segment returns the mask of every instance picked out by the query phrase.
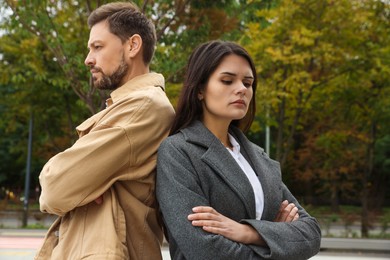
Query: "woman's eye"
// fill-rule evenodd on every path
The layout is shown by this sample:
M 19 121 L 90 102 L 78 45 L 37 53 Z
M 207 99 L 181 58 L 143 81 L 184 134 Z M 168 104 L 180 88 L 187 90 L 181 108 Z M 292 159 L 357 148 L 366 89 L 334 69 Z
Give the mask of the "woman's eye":
M 252 83 L 245 82 L 243 83 L 246 88 L 250 88 L 252 85 Z
M 222 80 L 222 83 L 226 85 L 230 85 L 232 82 L 233 81 L 227 80 Z

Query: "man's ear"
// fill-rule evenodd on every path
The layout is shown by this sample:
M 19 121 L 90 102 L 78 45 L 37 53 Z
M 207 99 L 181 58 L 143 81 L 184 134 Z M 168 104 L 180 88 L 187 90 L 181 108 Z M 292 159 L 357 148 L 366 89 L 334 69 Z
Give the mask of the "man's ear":
M 130 58 L 133 58 L 138 55 L 139 52 L 140 54 L 142 47 L 142 39 L 140 35 L 138 34 L 133 34 L 129 39 L 127 43 L 127 47 L 128 53 Z

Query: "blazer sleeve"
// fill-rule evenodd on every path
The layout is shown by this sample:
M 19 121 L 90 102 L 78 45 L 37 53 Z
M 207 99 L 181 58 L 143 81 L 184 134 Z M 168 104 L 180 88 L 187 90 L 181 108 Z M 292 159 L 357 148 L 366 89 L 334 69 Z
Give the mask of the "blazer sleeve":
M 252 248 L 246 245 L 232 241 L 222 236 L 206 232 L 202 228 L 192 226 L 191 222 L 187 219 L 188 215 L 192 213 L 192 208 L 200 205 L 209 206 L 208 201 L 203 192 L 197 176 L 195 168 L 191 164 L 190 156 L 175 146 L 170 139 L 166 139 L 160 147 L 158 152 L 157 173 L 157 188 L 156 186 L 157 197 L 163 217 L 168 233 L 168 240 L 176 246 L 174 259 L 192 259 L 196 260 L 201 259 L 205 260 L 210 259 L 262 259 Z
M 282 183 L 283 200 L 287 200 L 293 203 L 298 207 L 299 217 L 297 221 L 287 223 L 285 222 L 276 222 L 264 220 L 255 220 L 251 219 L 243 220 L 240 222 L 249 224 L 256 229 L 266 242 L 269 247 L 265 252 L 263 247 L 251 245 L 250 246 L 253 250 L 257 252 L 263 257 L 269 259 L 278 259 L 283 260 L 294 259 L 298 260 L 308 259 L 318 253 L 320 249 L 321 235 L 321 231 L 318 223 L 315 218 L 311 217 L 299 203 L 284 184 Z

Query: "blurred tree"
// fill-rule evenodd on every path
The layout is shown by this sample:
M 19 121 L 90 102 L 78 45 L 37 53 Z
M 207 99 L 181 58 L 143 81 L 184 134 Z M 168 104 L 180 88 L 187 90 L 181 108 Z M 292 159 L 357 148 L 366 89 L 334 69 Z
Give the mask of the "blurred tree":
M 95 1 L 90 0 L 74 1 L 70 0 L 52 1 L 28 1 L 0 0 L 0 12 L 2 12 L 0 23 L 0 75 L 1 93 L 8 97 L 0 102 L 0 109 L 2 113 L 0 120 L 0 133 L 5 133 L 0 138 L 0 154 L 8 154 L 1 158 L 0 177 L 0 185 L 21 185 L 27 149 L 28 121 L 31 109 L 35 114 L 33 146 L 33 180 L 37 181 L 37 176 L 43 163 L 54 154 L 67 148 L 77 139 L 74 128 L 87 117 L 103 108 L 108 93 L 96 90 L 90 85 L 88 68 L 83 64 L 87 50 L 86 45 L 89 33 L 87 18 L 91 11 L 101 5 L 112 1 L 103 0 Z M 155 22 L 158 39 L 158 45 L 151 69 L 163 73 L 167 82 L 167 93 L 174 104 L 180 89 L 184 68 L 188 55 L 196 45 L 207 40 L 219 38 L 233 40 L 240 36 L 249 17 L 255 18 L 254 13 L 257 9 L 267 7 L 273 1 L 269 0 L 238 1 L 234 0 L 217 1 L 165 0 L 136 0 L 135 3 Z M 11 176 L 17 174 L 20 181 L 14 182 Z
M 333 97 L 331 105 L 338 108 L 338 112 L 334 110 L 333 117 L 339 117 L 339 125 L 346 124 L 345 130 L 355 130 L 356 141 L 345 148 L 352 151 L 356 144 L 361 147 L 361 157 L 356 156 L 354 160 L 346 161 L 352 164 L 360 165 L 354 173 L 362 179 L 356 190 L 361 191 L 359 195 L 362 205 L 362 236 L 367 238 L 370 226 L 369 203 L 375 190 L 383 188 L 386 182 L 380 183 L 374 180 L 382 175 L 375 167 L 375 143 L 390 132 L 389 123 L 390 115 L 389 111 L 390 97 L 390 26 L 390 3 L 373 0 L 365 1 L 348 1 L 344 7 L 343 14 L 351 13 L 347 10 L 354 10 L 354 14 L 347 19 L 351 21 L 350 25 L 344 22 L 342 32 L 350 32 L 349 39 L 340 37 L 337 42 L 342 47 L 347 55 L 344 63 L 340 68 L 345 68 L 346 74 L 331 83 L 337 88 L 329 88 L 322 94 L 326 97 Z M 386 175 L 388 181 L 390 176 Z M 374 182 L 377 186 L 373 186 Z
M 99 4 L 108 1 L 86 1 L 84 5 L 77 1 L 66 0 L 60 1 L 22 1 L 5 0 L 12 13 L 8 20 L 9 33 L 16 31 L 30 32 L 30 39 L 38 40 L 47 50 L 52 57 L 61 72 L 54 78 L 48 78 L 53 85 L 61 89 L 72 89 L 75 94 L 83 101 L 91 113 L 95 113 L 104 107 L 104 94 L 100 93 L 101 98 L 97 100 L 95 95 L 96 89 L 89 85 L 87 80 L 88 71 L 86 67 L 83 63 L 86 52 L 86 44 L 89 33 L 86 23 L 88 13 Z M 42 77 L 47 78 L 47 71 L 43 71 Z M 38 55 L 35 59 L 39 59 Z
M 259 11 L 258 15 L 270 24 L 263 29 L 259 23 L 251 23 L 243 42 L 248 42 L 247 47 L 255 58 L 260 78 L 260 85 L 257 97 L 261 104 L 259 117 L 265 117 L 265 107 L 270 108 L 270 117 L 264 120 L 275 127 L 276 133 L 275 142 L 276 158 L 284 169 L 289 154 L 294 144 L 294 137 L 297 131 L 302 128 L 302 116 L 309 112 L 311 107 L 310 99 L 317 89 L 322 88 L 332 80 L 346 73 L 339 65 L 343 63 L 345 59 L 344 49 L 334 43 L 331 18 L 340 19 L 336 17 L 328 17 L 334 10 L 333 4 L 325 0 L 318 1 L 310 0 L 301 0 L 297 1 L 285 0 L 277 8 Z
M 1 115 L 0 122 L 0 127 L 2 134 L 0 138 L 1 153 L 5 155 L 1 157 L 2 165 L 0 169 L 1 175 L 7 176 L 5 184 L 9 187 L 22 185 L 25 168 L 28 130 L 27 123 L 32 110 L 36 116 L 34 141 L 35 150 L 33 164 L 33 170 L 38 171 L 41 167 L 42 161 L 52 154 L 61 151 L 67 147 L 74 136 L 74 119 L 71 108 L 77 106 L 77 98 L 74 93 L 65 89 L 56 91 L 59 86 L 57 80 L 63 76 L 55 69 L 57 65 L 50 54 L 37 38 L 31 38 L 29 34 L 17 31 L 12 34 L 4 35 L 0 38 L 0 51 L 2 55 L 0 65 L 0 92 L 4 98 L 0 102 Z
M 369 225 L 368 203 L 373 182 L 378 175 L 375 166 L 375 142 L 389 133 L 389 115 L 390 29 L 390 11 L 388 2 L 373 0 L 342 0 L 338 1 L 328 0 L 287 0 L 282 2 L 279 7 L 268 11 L 261 10 L 257 13 L 269 23 L 268 27 L 263 28 L 257 23 L 251 24 L 244 40 L 257 62 L 260 78 L 258 97 L 263 106 L 258 116 L 264 118 L 266 114 L 264 107 L 269 107 L 270 117 L 263 120 L 275 127 L 276 159 L 280 161 L 283 168 L 288 169 L 290 173 L 296 172 L 299 178 L 309 180 L 316 179 L 320 181 L 317 192 L 324 190 L 329 192 L 336 209 L 339 191 L 359 195 L 362 206 L 362 235 L 367 237 Z M 299 159 L 298 170 L 286 166 L 292 166 L 295 158 Z M 300 154 L 293 156 L 290 152 L 301 147 Z M 307 143 L 301 143 L 302 137 Z

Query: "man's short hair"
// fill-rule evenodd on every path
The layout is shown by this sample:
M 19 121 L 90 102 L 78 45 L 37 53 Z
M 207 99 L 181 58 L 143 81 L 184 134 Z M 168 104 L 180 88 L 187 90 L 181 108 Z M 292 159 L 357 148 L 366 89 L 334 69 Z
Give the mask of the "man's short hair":
M 108 22 L 110 32 L 120 38 L 123 43 L 135 34 L 139 34 L 141 36 L 143 44 L 143 60 L 146 65 L 150 63 L 155 51 L 156 39 L 156 34 L 154 25 L 140 10 L 134 3 L 126 2 L 113 2 L 100 6 L 91 13 L 88 19 L 88 26 L 91 28 L 96 24 L 104 20 Z

